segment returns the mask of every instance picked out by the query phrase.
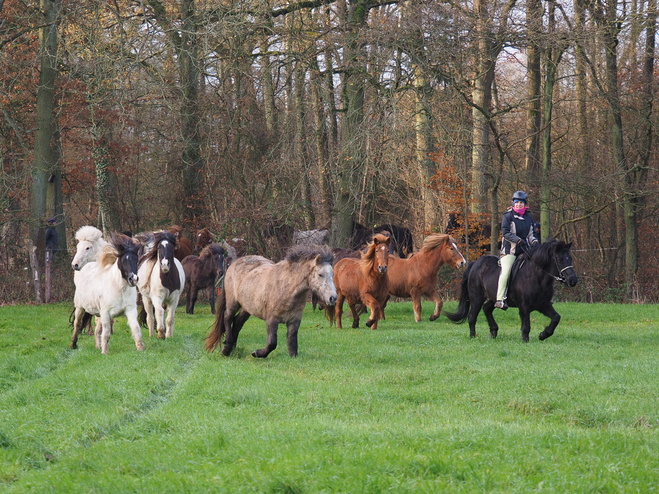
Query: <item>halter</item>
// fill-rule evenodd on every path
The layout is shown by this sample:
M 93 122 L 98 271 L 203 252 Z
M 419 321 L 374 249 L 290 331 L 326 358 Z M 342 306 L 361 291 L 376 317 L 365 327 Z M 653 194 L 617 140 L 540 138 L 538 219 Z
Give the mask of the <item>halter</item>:
M 555 280 L 563 283 L 567 283 L 567 281 L 562 275 L 564 271 L 572 268 L 573 270 L 573 265 L 568 265 L 561 270 L 555 255 L 553 257 L 555 263 L 558 271 L 559 272 L 558 276 L 555 276 L 550 273 L 546 271 L 535 262 L 530 254 L 527 250 L 523 250 L 527 255 L 529 260 L 539 269 L 546 274 L 551 277 Z

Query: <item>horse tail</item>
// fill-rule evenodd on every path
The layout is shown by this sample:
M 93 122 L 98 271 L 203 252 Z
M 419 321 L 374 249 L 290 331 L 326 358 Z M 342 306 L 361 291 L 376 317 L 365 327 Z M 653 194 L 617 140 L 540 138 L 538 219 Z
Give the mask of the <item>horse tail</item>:
M 461 324 L 464 323 L 468 316 L 470 307 L 468 284 L 469 275 L 474 263 L 470 263 L 464 273 L 461 285 L 461 290 L 458 308 L 456 312 L 453 313 L 444 311 L 444 313 L 448 319 L 457 324 Z
M 147 323 L 147 317 L 145 309 L 143 305 L 142 304 L 138 317 L 138 322 L 142 327 L 146 327 Z
M 224 288 L 220 292 L 216 305 L 215 317 L 215 322 L 213 328 L 205 340 L 205 347 L 208 352 L 212 352 L 220 343 L 225 331 L 224 321 L 226 309 L 226 294 Z

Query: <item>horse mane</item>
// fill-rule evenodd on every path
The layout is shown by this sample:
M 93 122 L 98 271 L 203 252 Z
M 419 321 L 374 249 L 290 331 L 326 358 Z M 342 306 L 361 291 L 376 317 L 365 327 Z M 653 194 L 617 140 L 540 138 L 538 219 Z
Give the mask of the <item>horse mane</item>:
M 145 262 L 152 260 L 157 259 L 158 253 L 158 249 L 159 243 L 165 240 L 171 242 L 173 247 L 176 245 L 176 238 L 174 234 L 169 231 L 159 231 L 153 233 L 154 237 L 154 244 L 150 251 L 146 252 L 140 260 L 140 266 Z
M 421 250 L 431 250 L 436 247 L 444 243 L 447 239 L 447 238 L 454 241 L 450 235 L 442 233 L 438 233 L 436 234 L 432 234 L 426 237 L 424 240 Z
M 79 242 L 85 240 L 94 243 L 102 238 L 102 232 L 98 228 L 89 225 L 85 225 L 78 229 L 75 235 L 75 239 Z
M 137 248 L 131 238 L 123 234 L 113 233 L 108 244 L 104 245 L 102 249 L 98 255 L 97 260 L 102 268 L 105 268 L 114 264 L 119 257 L 126 251 L 135 253 L 137 256 Z
M 566 245 L 565 243 L 554 238 L 549 238 L 543 243 L 532 247 L 527 253 L 523 254 L 533 260 L 536 265 L 545 267 L 551 262 L 552 256 L 556 249 Z
M 207 259 L 215 255 L 220 255 L 226 256 L 226 250 L 221 246 L 217 244 L 209 244 L 201 250 L 199 257 L 201 259 Z
M 373 241 L 368 244 L 366 252 L 361 254 L 360 267 L 364 273 L 368 273 L 372 271 L 375 261 L 375 252 L 377 245 L 375 241 L 377 239 L 381 243 L 386 242 L 390 237 L 384 234 L 378 233 L 373 236 Z
M 291 263 L 304 262 L 315 259 L 319 254 L 322 259 L 322 263 L 333 264 L 333 256 L 331 250 L 327 247 L 323 245 L 312 244 L 310 245 L 299 244 L 290 248 L 286 253 L 285 260 Z

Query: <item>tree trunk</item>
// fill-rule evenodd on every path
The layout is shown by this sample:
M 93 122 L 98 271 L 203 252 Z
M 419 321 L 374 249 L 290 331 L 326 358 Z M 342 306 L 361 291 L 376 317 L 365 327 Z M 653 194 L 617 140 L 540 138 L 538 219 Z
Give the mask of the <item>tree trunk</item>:
M 39 30 L 40 44 L 40 71 L 36 110 L 36 129 L 34 141 L 34 159 L 31 175 L 32 180 L 30 192 L 30 246 L 37 250 L 30 253 L 31 259 L 34 254 L 36 261 L 31 263 L 35 282 L 35 295 L 37 303 L 41 303 L 39 261 L 44 258 L 43 252 L 35 246 L 42 245 L 39 241 L 40 230 L 42 234 L 47 212 L 47 199 L 49 187 L 49 180 L 58 170 L 59 165 L 56 150 L 52 145 L 56 127 L 54 123 L 54 88 L 57 76 L 57 55 L 58 25 L 57 18 L 62 5 L 61 0 L 41 0 L 41 10 L 44 16 L 44 26 Z M 54 207 L 54 189 L 51 189 L 52 202 Z
M 360 37 L 360 30 L 364 26 L 367 14 L 366 0 L 357 0 L 350 4 L 346 26 L 347 37 L 345 58 L 346 63 L 343 93 L 344 115 L 341 126 L 342 152 L 340 157 L 338 179 L 338 186 L 336 202 L 335 221 L 332 234 L 332 245 L 337 246 L 343 246 L 347 245 L 352 232 L 353 217 L 358 203 L 357 196 L 364 168 L 364 144 L 365 140 L 363 127 L 364 117 L 364 97 L 366 68 L 363 61 L 363 55 Z
M 527 103 L 526 126 L 526 162 L 527 180 L 532 184 L 537 183 L 540 155 L 539 149 L 541 114 L 540 110 L 541 104 L 541 53 L 540 38 L 543 26 L 543 12 L 541 0 L 527 0 L 527 35 L 528 39 L 527 50 Z

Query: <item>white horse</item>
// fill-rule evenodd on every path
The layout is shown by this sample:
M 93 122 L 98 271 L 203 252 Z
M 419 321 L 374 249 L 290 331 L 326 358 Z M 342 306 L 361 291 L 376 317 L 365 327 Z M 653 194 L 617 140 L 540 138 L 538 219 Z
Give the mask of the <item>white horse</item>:
M 75 235 L 77 243 L 76 253 L 71 264 L 74 270 L 78 271 L 89 262 L 95 261 L 97 255 L 107 243 L 103 238 L 101 230 L 89 225 L 80 227 Z
M 107 243 L 103 237 L 102 231 L 95 227 L 90 225 L 80 227 L 74 236 L 77 242 L 76 253 L 71 264 L 74 270 L 74 283 L 80 271 L 87 263 L 96 261 L 96 257 L 102 250 Z M 96 328 L 95 332 L 101 332 L 101 322 L 97 317 L 96 324 Z M 89 334 L 91 334 L 91 325 L 90 327 Z
M 155 232 L 153 245 L 141 259 L 138 274 L 139 279 L 138 288 L 142 296 L 150 338 L 154 336 L 154 317 L 157 328 L 159 338 L 172 337 L 175 323 L 175 313 L 180 297 L 185 285 L 185 276 L 183 267 L 180 261 L 174 257 L 174 249 L 176 242 L 175 236 L 169 232 Z M 167 316 L 165 326 L 165 310 L 166 306 Z
M 83 326 L 88 322 L 92 315 L 100 319 L 100 324 L 97 324 L 95 334 L 96 347 L 102 350 L 102 354 L 107 354 L 112 325 L 112 319 L 120 315 L 125 315 L 138 351 L 144 350 L 140 328 L 137 319 L 137 293 L 135 286 L 138 280 L 137 271 L 138 260 L 135 245 L 130 238 L 123 235 L 114 235 L 109 245 L 104 247 L 94 262 L 86 263 L 74 278 L 76 288 L 74 300 L 75 307 L 74 328 L 71 345 L 73 349 L 77 348 L 77 340 Z

